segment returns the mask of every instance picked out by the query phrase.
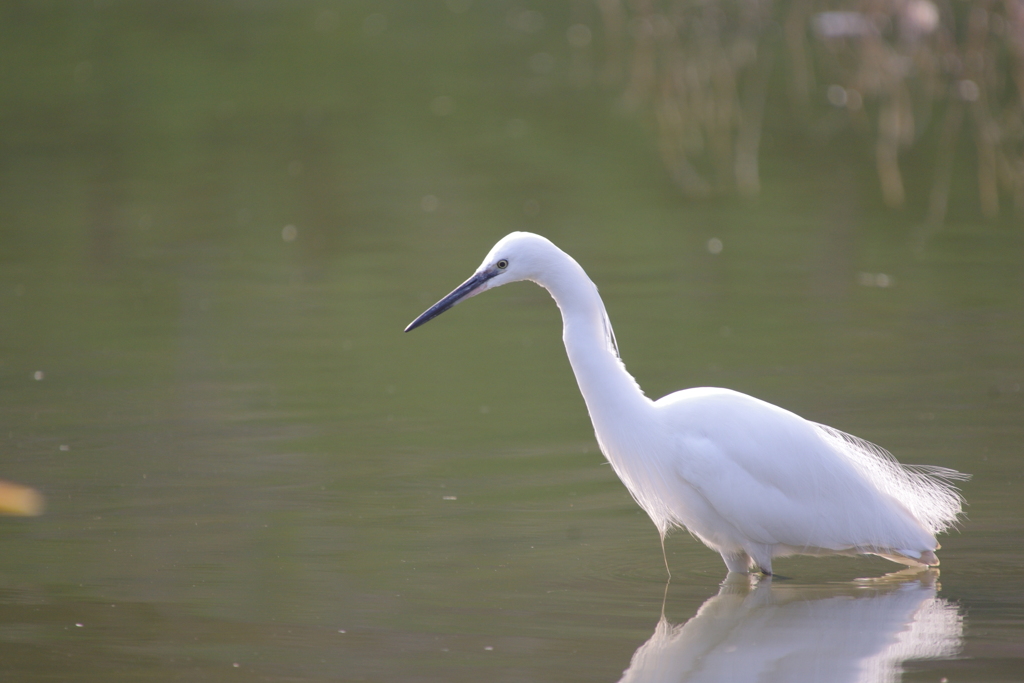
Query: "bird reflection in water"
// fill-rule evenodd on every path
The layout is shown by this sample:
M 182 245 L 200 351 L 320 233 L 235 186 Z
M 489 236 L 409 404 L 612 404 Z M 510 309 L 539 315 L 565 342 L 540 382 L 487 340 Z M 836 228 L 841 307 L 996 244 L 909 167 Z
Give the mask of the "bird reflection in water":
M 937 595 L 937 570 L 917 574 L 910 570 L 875 579 L 832 586 L 781 586 L 769 579 L 754 580 L 735 575 L 684 624 L 672 625 L 663 615 L 650 639 L 637 650 L 619 683 L 783 681 L 790 683 L 830 681 L 837 683 L 887 683 L 900 681 L 904 661 L 955 657 L 961 646 L 963 623 L 958 607 Z

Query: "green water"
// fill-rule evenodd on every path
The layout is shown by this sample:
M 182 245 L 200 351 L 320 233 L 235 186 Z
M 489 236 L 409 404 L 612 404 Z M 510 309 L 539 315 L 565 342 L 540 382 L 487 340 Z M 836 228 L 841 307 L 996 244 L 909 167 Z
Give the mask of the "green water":
M 36 487 L 48 500 L 42 517 L 0 519 L 0 672 L 10 680 L 595 681 L 638 680 L 749 680 L 753 671 L 776 670 L 777 680 L 823 680 L 820 672 L 903 671 L 903 681 L 1015 681 L 1024 665 L 1024 460 L 1024 252 L 1019 223 L 952 220 L 921 249 L 914 246 L 918 215 L 882 211 L 868 160 L 850 161 L 843 143 L 819 147 L 782 137 L 766 142 L 760 199 L 685 202 L 667 179 L 643 125 L 616 112 L 614 91 L 570 87 L 530 74 L 529 56 L 543 46 L 507 34 L 507 3 L 481 3 L 457 15 L 440 3 L 195 4 L 3 3 L 0 33 L 0 478 Z M 602 290 L 627 366 L 651 397 L 700 384 L 736 388 L 888 447 L 902 460 L 970 471 L 962 531 L 942 537 L 942 574 L 869 581 L 899 568 L 881 559 L 782 559 L 775 569 L 789 580 L 725 587 L 722 559 L 682 533 L 667 542 L 674 581 L 667 587 L 655 529 L 602 460 L 561 344 L 558 311 L 544 291 L 524 282 L 472 300 L 407 336 L 402 327 L 471 273 L 495 240 L 515 228 L 541 232 L 575 256 Z M 554 29 L 535 38 L 557 55 Z

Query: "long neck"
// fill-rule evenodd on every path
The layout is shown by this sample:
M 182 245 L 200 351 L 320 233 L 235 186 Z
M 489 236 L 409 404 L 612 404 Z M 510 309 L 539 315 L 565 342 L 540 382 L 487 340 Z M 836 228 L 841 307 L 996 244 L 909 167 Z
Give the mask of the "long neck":
M 665 459 L 655 457 L 660 451 L 655 447 L 660 429 L 653 402 L 645 396 L 618 356 L 605 309 L 596 287 L 572 258 L 559 250 L 552 258 L 559 261 L 534 280 L 549 290 L 561 311 L 563 320 L 563 339 L 571 365 L 588 408 L 601 449 L 619 477 L 642 508 L 649 514 L 663 537 L 671 525 L 679 522 L 669 502 L 674 495 L 665 485 L 672 477 L 665 469 Z
M 538 278 L 538 283 L 547 289 L 556 301 L 563 317 L 563 339 L 569 359 L 599 439 L 605 443 L 614 438 L 607 426 L 641 418 L 650 410 L 651 402 L 643 393 L 635 380 L 626 370 L 617 353 L 604 305 L 595 286 L 580 266 L 569 255 L 559 252 L 560 267 L 551 270 L 555 275 Z

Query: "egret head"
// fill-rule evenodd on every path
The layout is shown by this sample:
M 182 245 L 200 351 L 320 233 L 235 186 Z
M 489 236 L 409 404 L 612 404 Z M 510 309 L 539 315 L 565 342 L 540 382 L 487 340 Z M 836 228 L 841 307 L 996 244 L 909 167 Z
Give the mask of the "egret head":
M 547 239 L 535 234 L 523 232 L 513 232 L 500 240 L 491 250 L 472 276 L 410 323 L 405 330 L 407 332 L 431 320 L 460 302 L 487 290 L 515 281 L 536 279 L 547 260 L 546 256 L 552 252 L 558 253 L 558 249 Z

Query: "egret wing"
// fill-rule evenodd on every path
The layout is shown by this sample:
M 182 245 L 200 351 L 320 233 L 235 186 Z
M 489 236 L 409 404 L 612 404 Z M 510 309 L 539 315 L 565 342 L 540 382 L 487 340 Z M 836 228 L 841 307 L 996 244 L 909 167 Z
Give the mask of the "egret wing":
M 671 402 L 673 430 L 677 435 L 676 473 L 717 513 L 717 524 L 735 529 L 736 537 L 767 545 L 783 544 L 798 547 L 840 548 L 877 539 L 884 533 L 894 515 L 912 525 L 909 514 L 888 496 L 880 494 L 853 464 L 821 436 L 817 426 L 790 412 L 737 392 L 718 390 L 688 396 L 682 396 Z

